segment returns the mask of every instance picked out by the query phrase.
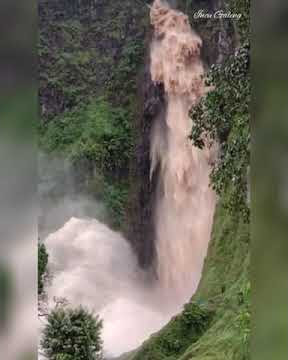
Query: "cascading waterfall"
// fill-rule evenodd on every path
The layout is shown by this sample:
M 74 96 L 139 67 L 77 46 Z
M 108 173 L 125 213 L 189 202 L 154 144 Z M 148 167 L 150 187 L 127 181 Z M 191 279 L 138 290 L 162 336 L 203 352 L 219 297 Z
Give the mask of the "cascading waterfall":
M 73 305 L 81 304 L 92 309 L 104 319 L 103 337 L 105 354 L 109 356 L 116 356 L 136 348 L 152 333 L 160 329 L 177 312 L 193 293 L 198 283 L 210 236 L 215 203 L 215 196 L 209 185 L 209 163 L 214 153 L 213 149 L 200 150 L 193 146 L 188 138 L 192 124 L 189 115 L 189 110 L 206 92 L 202 77 L 204 73 L 200 57 L 201 40 L 191 29 L 187 16 L 170 8 L 166 3 L 156 0 L 151 8 L 151 20 L 155 34 L 151 48 L 151 74 L 153 82 L 164 84 L 167 101 L 167 109 L 165 121 L 156 118 L 151 135 L 151 177 L 156 167 L 160 167 L 155 212 L 157 263 L 158 279 L 152 284 L 148 282 L 144 272 L 138 268 L 136 259 L 128 243 L 120 234 L 114 232 L 96 219 L 81 219 L 73 218 L 60 229 L 46 238 L 46 244 L 49 254 L 50 271 L 53 277 L 51 285 L 47 289 L 49 301 L 52 307 L 54 297 L 64 297 Z
M 180 12 L 172 9 L 164 1 L 156 0 L 151 9 L 151 22 L 154 27 L 154 38 L 151 48 L 151 75 L 154 82 L 163 84 L 167 100 L 167 112 L 164 124 L 155 123 L 151 138 L 151 175 L 159 163 L 160 171 L 156 210 L 156 229 L 157 267 L 160 283 L 169 292 L 173 292 L 180 302 L 190 297 L 198 284 L 210 236 L 215 205 L 215 195 L 209 184 L 210 163 L 215 155 L 215 147 L 207 147 L 203 150 L 196 148 L 189 139 L 192 123 L 188 112 L 201 98 L 207 91 L 203 79 L 204 71 L 200 56 L 202 41 L 192 30 L 187 16 Z

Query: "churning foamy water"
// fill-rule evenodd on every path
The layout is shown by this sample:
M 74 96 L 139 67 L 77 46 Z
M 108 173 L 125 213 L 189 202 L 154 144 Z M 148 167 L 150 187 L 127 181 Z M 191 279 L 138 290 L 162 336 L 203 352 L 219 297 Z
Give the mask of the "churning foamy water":
M 103 337 L 105 352 L 110 356 L 116 356 L 136 348 L 152 333 L 161 328 L 181 307 L 193 294 L 199 281 L 210 235 L 215 204 L 215 195 L 209 186 L 210 163 L 215 151 L 210 148 L 200 150 L 192 145 L 188 138 L 192 125 L 188 112 L 206 92 L 203 80 L 204 71 L 200 58 L 201 40 L 190 27 L 187 16 L 180 12 L 170 9 L 166 3 L 156 0 L 151 8 L 151 22 L 154 29 L 154 39 L 151 45 L 151 75 L 154 82 L 163 84 L 166 93 L 167 109 L 165 121 L 156 118 L 151 137 L 151 177 L 156 167 L 160 165 L 160 169 L 156 207 L 156 239 L 158 280 L 151 284 L 139 268 L 129 245 L 123 237 L 97 220 L 73 218 L 58 231 L 48 237 L 46 243 L 50 257 L 50 270 L 54 278 L 48 292 L 50 302 L 55 297 L 64 297 L 73 305 L 82 304 L 94 310 L 104 321 Z
M 50 271 L 53 278 L 51 286 L 47 289 L 51 307 L 53 304 L 53 297 L 66 298 L 70 304 L 77 305 L 82 304 L 98 313 L 104 321 L 103 337 L 106 355 L 115 356 L 138 347 L 145 338 L 165 324 L 172 313 L 162 305 L 158 291 L 151 286 L 145 285 L 145 275 L 139 269 L 134 255 L 129 245 L 121 235 L 111 230 L 105 225 L 96 220 L 72 218 L 59 230 L 46 239 L 46 244 L 49 255 Z

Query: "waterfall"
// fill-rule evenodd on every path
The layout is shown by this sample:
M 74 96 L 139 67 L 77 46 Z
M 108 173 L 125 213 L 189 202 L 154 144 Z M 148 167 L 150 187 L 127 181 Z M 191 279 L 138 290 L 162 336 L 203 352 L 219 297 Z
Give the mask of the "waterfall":
M 151 75 L 153 82 L 163 84 L 166 96 L 167 108 L 165 120 L 155 119 L 151 134 L 150 144 L 151 162 L 151 178 L 158 167 L 158 180 L 155 209 L 157 264 L 157 278 L 154 283 L 138 266 L 135 255 L 132 251 L 128 242 L 118 233 L 111 230 L 98 220 L 89 218 L 83 209 L 83 218 L 76 218 L 77 214 L 60 229 L 49 235 L 45 242 L 49 253 L 49 270 L 53 281 L 47 288 L 49 303 L 53 307 L 53 297 L 65 297 L 71 305 L 81 304 L 94 310 L 104 321 L 103 337 L 105 355 L 116 356 L 136 348 L 152 333 L 157 331 L 175 315 L 193 294 L 199 281 L 210 235 L 215 204 L 215 194 L 209 186 L 210 163 L 216 151 L 208 147 L 203 150 L 196 148 L 188 138 L 192 127 L 189 111 L 207 91 L 203 81 L 204 70 L 200 58 L 201 40 L 192 30 L 186 15 L 170 8 L 166 3 L 156 0 L 151 8 L 151 22 L 154 29 L 154 37 L 151 46 Z M 59 208 L 54 210 L 49 207 L 49 215 L 53 219 L 59 216 Z M 71 208 L 75 202 L 69 202 L 69 216 L 76 212 Z M 99 210 L 103 206 L 98 204 Z
M 167 104 L 165 123 L 160 124 L 161 118 L 157 119 L 152 130 L 151 141 L 151 177 L 156 167 L 160 166 L 159 182 L 157 192 L 156 217 L 155 221 L 156 227 L 157 271 L 160 283 L 167 292 L 178 298 L 180 303 L 188 300 L 195 290 L 200 278 L 202 267 L 210 236 L 215 205 L 215 195 L 209 184 L 210 163 L 215 155 L 215 146 L 201 150 L 193 145 L 189 137 L 191 130 L 192 122 L 189 116 L 189 110 L 208 92 L 203 79 L 204 71 L 200 56 L 202 42 L 198 35 L 191 29 L 187 15 L 172 9 L 164 1 L 156 0 L 151 9 L 151 23 L 154 28 L 154 38 L 151 47 L 151 76 L 153 81 L 164 85 Z

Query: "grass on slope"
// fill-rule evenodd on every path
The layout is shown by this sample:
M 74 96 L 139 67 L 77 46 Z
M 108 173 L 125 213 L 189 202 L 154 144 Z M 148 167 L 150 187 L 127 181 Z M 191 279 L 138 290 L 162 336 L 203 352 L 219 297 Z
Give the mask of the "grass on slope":
M 249 226 L 239 218 L 231 216 L 223 206 L 224 198 L 219 202 L 215 215 L 213 233 L 204 267 L 202 279 L 195 295 L 182 313 L 171 321 L 166 327 L 146 341 L 138 351 L 126 360 L 245 360 L 249 358 L 250 310 L 249 254 Z M 200 321 L 201 325 L 199 329 L 199 320 L 193 311 L 206 311 L 210 310 Z M 189 322 L 185 325 L 187 309 L 193 309 Z
M 183 353 L 187 347 L 201 336 L 209 325 L 213 316 L 213 311 L 203 305 L 201 305 L 191 302 L 185 306 L 183 313 L 179 316 L 174 317 L 170 322 L 168 326 L 164 327 L 159 333 L 151 337 L 149 341 L 143 345 L 139 352 L 131 359 L 135 360 L 160 360 L 164 359 L 175 360 Z

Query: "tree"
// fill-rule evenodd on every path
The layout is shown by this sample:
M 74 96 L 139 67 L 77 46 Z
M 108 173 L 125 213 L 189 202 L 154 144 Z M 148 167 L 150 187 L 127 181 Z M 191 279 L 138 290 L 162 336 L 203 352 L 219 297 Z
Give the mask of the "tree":
M 74 309 L 72 308 L 67 308 L 63 306 L 56 306 L 50 313 L 47 318 L 47 324 L 44 329 L 41 344 L 45 357 L 50 360 L 98 360 L 102 359 L 102 342 L 101 337 L 102 321 L 96 316 L 81 306 Z

